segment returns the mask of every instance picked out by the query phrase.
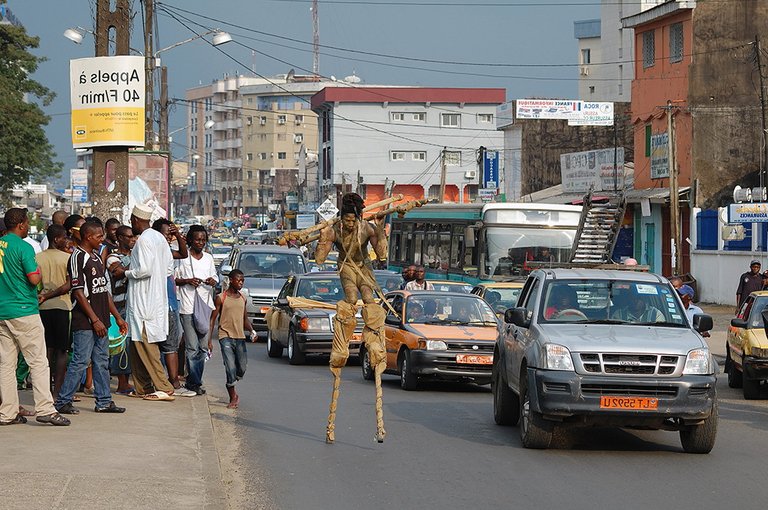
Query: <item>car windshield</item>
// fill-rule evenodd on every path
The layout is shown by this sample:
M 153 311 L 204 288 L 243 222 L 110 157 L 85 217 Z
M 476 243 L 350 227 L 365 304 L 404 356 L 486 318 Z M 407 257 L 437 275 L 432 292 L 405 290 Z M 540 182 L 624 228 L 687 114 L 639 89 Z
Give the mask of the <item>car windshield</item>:
M 562 229 L 499 227 L 491 227 L 486 230 L 486 243 L 487 247 L 485 265 L 485 270 L 488 275 L 497 276 L 512 276 L 527 275 L 532 269 L 527 262 L 566 262 L 569 258 L 575 234 L 575 229 Z
M 443 296 L 431 294 L 418 294 L 407 297 L 405 309 L 405 319 L 407 323 L 425 324 L 470 325 L 497 327 L 497 320 L 495 314 L 487 304 L 482 300 L 472 296 L 448 295 Z
M 237 269 L 241 270 L 246 278 L 252 277 L 262 277 L 266 278 L 277 277 L 285 277 L 295 274 L 303 274 L 306 269 L 303 256 L 291 253 L 249 252 L 242 252 L 238 260 Z
M 336 303 L 344 298 L 344 292 L 339 277 L 335 276 L 330 276 L 326 278 L 302 278 L 298 283 L 295 295 L 297 297 L 332 303 Z
M 504 312 L 506 309 L 515 307 L 517 303 L 517 300 L 522 289 L 520 288 L 490 288 L 486 290 L 484 297 L 486 301 L 497 313 Z
M 667 284 L 660 283 L 611 280 L 600 281 L 574 280 L 557 280 L 548 284 L 544 291 L 544 305 L 540 311 L 540 321 L 546 323 L 594 323 L 644 325 L 658 325 L 678 327 L 688 327 L 686 316 L 673 289 Z
M 459 282 L 455 283 L 431 282 L 435 291 L 448 292 L 470 293 L 472 288 L 471 285 Z
M 760 296 L 755 298 L 751 306 L 749 313 L 748 327 L 751 329 L 764 327 L 764 323 L 762 315 L 762 312 L 768 308 L 768 296 Z
M 227 254 L 231 252 L 231 247 L 221 246 L 215 246 L 211 248 L 211 253 L 215 255 Z

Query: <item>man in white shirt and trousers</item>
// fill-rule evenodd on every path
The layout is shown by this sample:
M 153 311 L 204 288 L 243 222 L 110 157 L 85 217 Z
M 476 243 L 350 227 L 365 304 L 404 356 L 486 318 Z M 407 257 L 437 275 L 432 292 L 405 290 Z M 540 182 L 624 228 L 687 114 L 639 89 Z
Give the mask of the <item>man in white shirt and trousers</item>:
M 133 231 L 138 237 L 130 257 L 130 265 L 124 276 L 128 278 L 127 301 L 127 321 L 129 325 L 130 345 L 130 360 L 136 395 L 152 401 L 173 400 L 174 389 L 168 378 L 161 362 L 158 344 L 166 340 L 168 333 L 168 306 L 167 279 L 173 268 L 172 255 L 166 239 L 161 233 L 150 228 L 150 220 L 154 209 L 145 205 L 137 205 L 133 208 L 130 220 Z

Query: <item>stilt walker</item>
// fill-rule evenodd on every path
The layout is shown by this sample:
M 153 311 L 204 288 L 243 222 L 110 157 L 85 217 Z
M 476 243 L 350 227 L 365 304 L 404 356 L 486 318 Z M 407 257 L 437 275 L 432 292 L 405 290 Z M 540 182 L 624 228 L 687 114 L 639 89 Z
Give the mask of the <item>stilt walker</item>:
M 380 260 L 385 260 L 387 253 L 387 241 L 384 229 L 384 216 L 375 218 L 373 224 L 363 219 L 364 200 L 357 194 L 350 193 L 343 195 L 340 215 L 341 221 L 322 229 L 314 259 L 321 265 L 334 245 L 339 252 L 339 272 L 345 298 L 337 303 L 337 311 L 334 321 L 334 335 L 330 360 L 330 370 L 334 376 L 333 387 L 326 432 L 326 443 L 333 443 L 335 439 L 335 420 L 342 370 L 349 356 L 349 341 L 355 330 L 358 295 L 362 298 L 363 305 L 362 316 L 364 323 L 362 338 L 375 374 L 376 402 L 376 441 L 382 443 L 386 434 L 383 421 L 381 375 L 385 368 L 384 309 L 373 299 L 378 286 L 374 276 L 368 250 L 369 243 Z

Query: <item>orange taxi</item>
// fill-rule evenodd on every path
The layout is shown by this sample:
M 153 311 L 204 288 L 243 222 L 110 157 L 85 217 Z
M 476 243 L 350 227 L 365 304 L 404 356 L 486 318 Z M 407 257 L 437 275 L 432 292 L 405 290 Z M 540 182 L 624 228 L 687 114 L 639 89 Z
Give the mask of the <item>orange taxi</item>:
M 421 379 L 433 379 L 474 382 L 478 384 L 489 384 L 491 380 L 491 370 L 493 362 L 493 351 L 498 332 L 498 321 L 491 307 L 478 296 L 462 293 L 434 291 L 397 291 L 386 294 L 386 298 L 391 307 L 385 320 L 386 354 L 386 373 L 400 376 L 400 386 L 405 390 L 416 390 Z M 360 349 L 360 358 L 364 380 L 372 380 L 374 376 L 366 350 L 363 344 Z

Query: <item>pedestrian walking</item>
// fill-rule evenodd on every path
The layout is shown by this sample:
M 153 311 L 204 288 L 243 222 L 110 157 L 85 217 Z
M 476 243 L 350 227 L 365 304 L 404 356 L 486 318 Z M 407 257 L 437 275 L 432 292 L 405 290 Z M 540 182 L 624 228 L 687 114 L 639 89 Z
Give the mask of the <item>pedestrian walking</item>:
M 119 314 L 112 299 L 110 281 L 98 251 L 104 239 L 103 227 L 96 222 L 86 221 L 80 228 L 81 245 L 76 247 L 69 260 L 68 271 L 72 297 L 75 302 L 72 312 L 73 357 L 67 369 L 65 380 L 55 403 L 56 409 L 63 414 L 79 414 L 79 410 L 73 405 L 73 398 L 87 367 L 91 363 L 94 385 L 95 411 L 101 413 L 123 413 L 126 408 L 119 407 L 112 401 L 110 389 L 109 362 L 109 345 L 108 330 L 110 322 L 110 314 L 114 317 L 121 333 L 126 335 L 128 326 Z
M 176 279 L 180 300 L 180 317 L 185 339 L 185 349 L 187 368 L 186 388 L 202 395 L 205 391 L 202 385 L 204 367 L 208 351 L 207 340 L 211 325 L 206 326 L 199 324 L 209 318 L 214 307 L 213 292 L 217 275 L 213 258 L 210 254 L 203 251 L 209 237 L 204 227 L 192 224 L 187 235 L 189 250 L 189 257 L 176 263 Z M 206 313 L 202 308 L 208 307 L 207 317 L 194 317 L 197 307 L 199 313 Z M 196 300 L 200 301 L 196 307 Z
M 241 294 L 244 283 L 244 273 L 238 269 L 234 269 L 228 274 L 229 282 L 228 290 L 215 298 L 215 306 L 211 318 L 211 325 L 215 324 L 216 319 L 219 319 L 217 339 L 218 338 L 226 374 L 226 386 L 230 400 L 227 408 L 234 409 L 238 407 L 239 397 L 235 388 L 236 383 L 244 376 L 247 367 L 246 330 L 250 333 L 250 338 L 255 340 L 256 336 L 251 323 L 247 316 L 246 297 Z M 208 342 L 208 349 L 212 350 L 213 327 Z
M 761 264 L 759 260 L 752 260 L 750 263 L 750 270 L 744 273 L 740 276 L 736 294 L 737 307 L 736 312 L 738 315 L 739 310 L 750 294 L 752 292 L 762 290 L 763 286 L 763 276 L 760 274 Z
M 158 344 L 166 340 L 168 333 L 168 307 L 167 278 L 172 269 L 172 257 L 166 240 L 162 234 L 150 228 L 150 219 L 153 212 L 153 208 L 143 205 L 136 205 L 132 211 L 131 220 L 132 228 L 138 238 L 131 253 L 130 267 L 125 273 L 128 279 L 127 308 L 129 331 L 131 338 L 129 354 L 135 390 L 135 395 L 151 401 L 166 401 L 175 400 L 173 387 L 169 382 L 161 362 Z
M 40 318 L 36 288 L 42 280 L 32 247 L 22 240 L 28 235 L 29 223 L 26 209 L 12 208 L 4 214 L 4 222 L 8 232 L 0 240 L 0 298 L 0 394 L 2 398 L 0 405 L 0 425 L 5 425 L 25 423 L 27 419 L 19 413 L 19 402 L 15 374 L 19 351 L 29 364 L 35 403 L 36 421 L 59 426 L 69 425 L 70 421 L 55 410 L 50 389 L 50 372 L 46 355 L 43 325 Z

